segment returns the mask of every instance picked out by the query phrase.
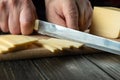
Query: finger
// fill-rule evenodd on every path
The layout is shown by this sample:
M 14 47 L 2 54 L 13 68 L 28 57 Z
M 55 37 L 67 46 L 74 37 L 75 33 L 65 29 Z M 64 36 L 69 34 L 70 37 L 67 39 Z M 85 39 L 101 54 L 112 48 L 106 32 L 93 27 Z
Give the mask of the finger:
M 13 12 L 9 14 L 9 27 L 10 33 L 15 34 L 20 34 L 21 31 L 20 30 L 19 15 L 20 14 L 15 12 L 17 11 L 13 11 Z
M 87 1 L 83 0 L 85 1 L 81 0 L 76 0 L 77 2 L 77 4 L 76 4 L 78 7 L 79 15 L 79 19 L 78 24 L 79 22 L 78 26 L 79 24 L 79 30 L 84 31 L 86 29 L 85 26 L 85 14 L 86 16 L 85 11 L 85 6 L 86 8 L 85 2 Z M 79 6 L 79 4 L 80 4 L 80 5 Z
M 28 7 L 23 7 L 25 8 L 21 11 L 20 16 L 20 23 L 21 27 L 20 25 L 21 29 L 21 33 L 24 35 L 27 35 L 32 33 L 33 31 L 33 29 L 36 17 L 36 13 L 33 11 L 27 6 Z
M 1 30 L 4 32 L 9 32 L 8 23 L 8 17 L 6 15 L 5 18 L 0 22 Z
M 63 14 L 64 14 L 67 26 L 67 27 L 78 30 L 79 29 L 78 24 L 78 20 L 79 14 L 78 16 L 79 12 L 78 14 L 78 9 L 76 5 L 75 1 L 68 1 L 67 4 L 63 5 Z
M 19 15 L 20 15 L 19 12 L 19 7 L 17 7 L 16 2 L 15 0 L 10 0 L 8 4 L 8 7 L 9 11 L 8 9 L 9 14 L 8 21 L 9 30 L 11 34 L 20 34 L 21 31 L 20 30 Z
M 48 21 L 59 25 L 66 26 L 65 19 L 62 13 L 60 12 L 62 11 L 57 11 L 57 8 L 56 10 L 53 6 L 53 8 L 49 9 L 51 8 L 46 8 L 46 16 Z
M 80 14 L 79 19 L 80 30 L 84 31 L 84 30 L 88 29 L 88 28 L 90 24 L 92 12 L 92 6 L 91 6 L 89 1 L 87 0 L 82 1 L 84 0 L 77 0 L 77 4 L 79 7 L 78 6 L 79 10 L 79 16 Z M 80 6 L 79 3 L 82 3 Z
M 87 7 L 88 11 L 87 13 L 87 9 L 86 12 L 87 14 L 88 12 L 87 16 L 88 14 L 87 20 L 88 24 L 86 25 L 88 29 L 90 27 L 92 20 L 93 8 L 92 10 L 91 3 L 89 2 Z M 88 8 L 89 8 L 89 9 L 88 10 Z
M 84 31 L 85 29 L 85 13 L 83 9 L 79 14 L 79 30 Z
M 5 2 L 0 2 L 0 12 L 1 10 L 0 14 L 1 18 L 0 16 L 0 22 L 1 30 L 4 32 L 8 32 L 9 31 L 8 26 L 8 19 L 7 21 L 8 17 L 8 14 L 6 8 Z

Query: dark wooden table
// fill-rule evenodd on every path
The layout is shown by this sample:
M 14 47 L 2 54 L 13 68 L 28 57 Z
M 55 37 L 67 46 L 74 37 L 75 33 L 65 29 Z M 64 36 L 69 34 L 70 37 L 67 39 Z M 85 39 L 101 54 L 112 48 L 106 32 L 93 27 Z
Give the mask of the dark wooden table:
M 103 52 L 99 52 L 101 53 L 91 54 L 85 54 L 70 56 L 66 56 L 52 57 L 44 58 L 30 59 L 24 60 L 6 61 L 1 61 L 0 64 L 0 80 L 120 80 L 120 56 L 107 53 Z

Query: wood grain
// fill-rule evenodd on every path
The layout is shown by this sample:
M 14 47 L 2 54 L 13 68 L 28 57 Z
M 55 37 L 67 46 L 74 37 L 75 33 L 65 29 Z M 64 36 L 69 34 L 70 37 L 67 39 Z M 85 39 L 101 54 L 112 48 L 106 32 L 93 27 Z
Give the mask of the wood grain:
M 97 66 L 106 73 L 110 76 L 115 80 L 119 80 L 120 78 L 120 56 L 118 55 L 114 55 L 110 53 L 106 53 L 102 52 L 103 53 L 88 55 L 90 56 L 86 56 L 87 59 L 91 61 L 91 62 Z
M 120 79 L 119 77 L 115 77 L 115 79 L 110 75 L 104 70 L 102 70 L 107 68 L 103 67 L 103 69 L 102 69 L 93 63 L 87 58 L 91 58 L 93 56 L 97 56 L 97 54 L 93 54 L 95 55 L 84 55 L 70 56 L 55 57 L 43 58 L 23 60 L 7 61 L 1 62 L 0 65 L 0 73 L 3 73 L 1 74 L 0 75 L 0 79 L 3 80 L 118 80 Z M 95 58 L 92 60 L 102 60 L 103 56 L 108 56 L 105 54 L 99 54 L 100 58 L 99 59 Z M 97 62 L 95 63 L 99 64 L 102 62 Z M 105 63 L 111 65 L 107 62 L 105 62 Z M 105 58 L 104 60 L 106 60 Z M 114 59 L 113 60 L 114 62 Z M 118 73 L 119 75 L 119 72 Z

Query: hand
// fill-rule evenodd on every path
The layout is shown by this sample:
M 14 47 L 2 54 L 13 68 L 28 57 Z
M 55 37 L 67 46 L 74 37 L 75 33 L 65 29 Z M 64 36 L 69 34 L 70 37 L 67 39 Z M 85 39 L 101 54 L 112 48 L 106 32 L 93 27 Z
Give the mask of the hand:
M 89 0 L 45 0 L 46 8 L 46 13 L 48 21 L 54 23 L 64 26 L 74 29 L 81 30 L 83 31 L 89 27 L 91 23 L 92 12 L 92 8 L 90 3 Z
M 33 27 L 36 17 L 36 13 L 35 8 L 32 2 L 32 0 L 0 0 L 0 29 L 4 32 L 9 32 L 13 34 L 21 34 L 19 33 L 27 35 L 28 34 L 32 33 L 33 29 Z

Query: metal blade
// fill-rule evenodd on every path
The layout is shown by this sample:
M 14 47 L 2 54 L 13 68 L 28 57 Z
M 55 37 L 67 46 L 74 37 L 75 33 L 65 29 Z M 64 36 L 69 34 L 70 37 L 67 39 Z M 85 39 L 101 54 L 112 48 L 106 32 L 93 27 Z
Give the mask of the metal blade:
M 79 42 L 85 43 L 86 46 L 100 50 L 116 54 L 120 55 L 120 42 L 108 39 L 101 37 L 96 36 L 91 34 L 79 31 L 68 28 L 62 26 L 47 22 L 43 21 L 40 21 L 38 28 L 38 33 L 45 35 L 46 35 L 59 38 L 70 40 L 74 41 Z

